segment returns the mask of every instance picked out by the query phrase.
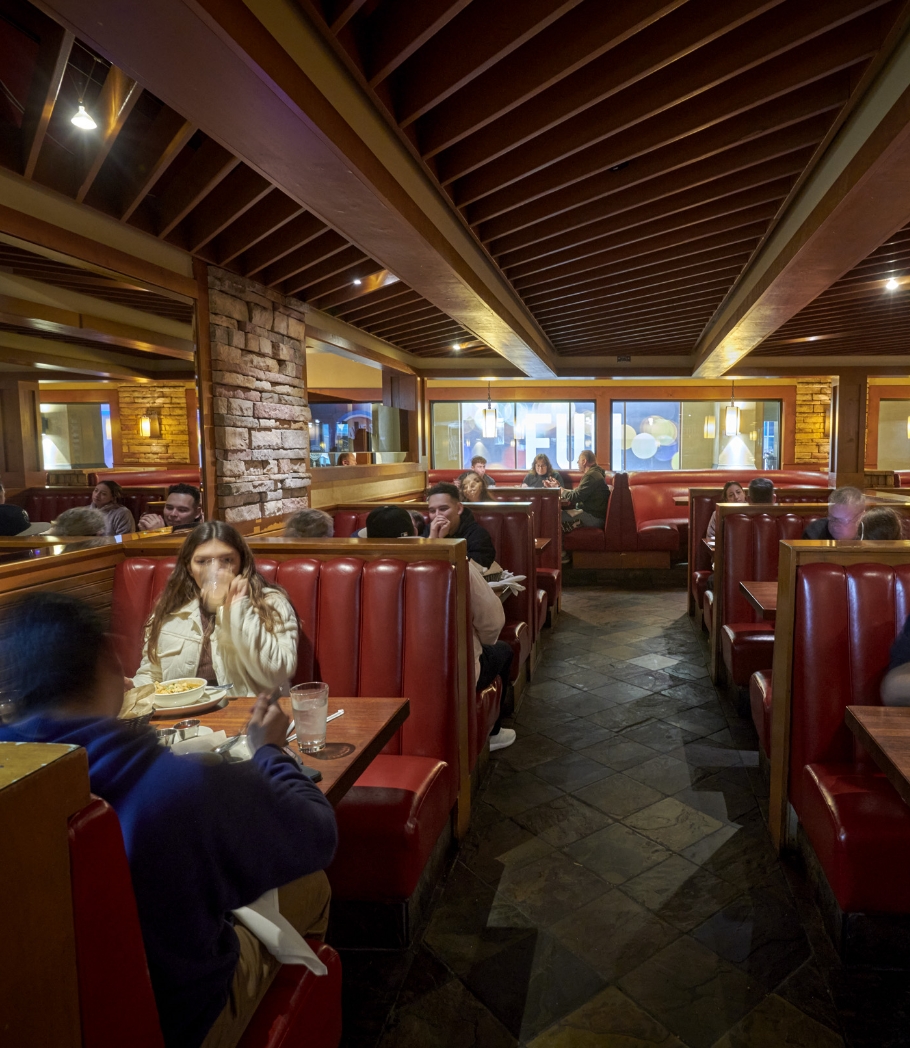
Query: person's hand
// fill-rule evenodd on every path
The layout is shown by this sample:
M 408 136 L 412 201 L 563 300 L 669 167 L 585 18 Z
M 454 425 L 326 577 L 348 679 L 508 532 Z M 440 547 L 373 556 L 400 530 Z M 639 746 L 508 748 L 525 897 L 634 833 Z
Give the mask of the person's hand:
M 431 523 L 430 528 L 430 538 L 446 538 L 450 529 L 450 522 L 445 516 L 438 514 Z
M 200 590 L 200 601 L 210 614 L 229 601 L 233 585 L 238 578 L 228 569 L 211 564 L 207 569 Z
M 560 486 L 559 481 L 554 478 L 549 477 L 544 479 L 543 484 L 545 487 L 552 488 L 556 488 Z
M 123 680 L 124 688 L 124 692 L 131 690 L 134 686 L 133 682 L 130 678 L 124 677 Z
M 249 745 L 253 752 L 267 745 L 275 745 L 282 749 L 286 743 L 290 720 L 277 702 L 269 704 L 270 692 L 263 692 L 258 695 L 247 726 L 247 734 Z
M 225 603 L 229 604 L 233 604 L 243 599 L 249 592 L 249 585 L 247 577 L 235 576 L 231 581 L 227 596 Z
M 152 513 L 146 513 L 141 516 L 139 520 L 139 530 L 153 530 L 166 527 L 167 526 L 162 516 Z

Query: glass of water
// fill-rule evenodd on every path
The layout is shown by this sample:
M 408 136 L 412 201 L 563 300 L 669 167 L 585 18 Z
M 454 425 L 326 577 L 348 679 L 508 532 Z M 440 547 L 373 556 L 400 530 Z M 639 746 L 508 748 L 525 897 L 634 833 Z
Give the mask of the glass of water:
M 329 686 L 322 682 L 310 682 L 293 686 L 290 690 L 290 695 L 298 746 L 302 753 L 316 753 L 324 749 L 326 736 L 326 723 Z

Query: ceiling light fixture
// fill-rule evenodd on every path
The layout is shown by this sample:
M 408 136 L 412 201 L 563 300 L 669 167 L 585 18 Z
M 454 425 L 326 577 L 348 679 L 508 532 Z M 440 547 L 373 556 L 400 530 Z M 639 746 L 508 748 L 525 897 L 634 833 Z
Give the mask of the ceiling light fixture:
M 76 113 L 71 119 L 71 123 L 75 126 L 83 130 L 89 131 L 97 128 L 97 124 L 90 114 L 86 110 L 84 104 L 84 96 L 88 85 L 91 81 L 97 59 L 94 55 L 91 70 L 87 76 L 81 93 L 78 100 L 78 108 Z
M 354 278 L 353 283 L 354 286 L 361 286 L 362 282 L 363 281 L 359 278 Z
M 488 382 L 488 404 L 487 408 L 483 410 L 483 416 L 482 431 L 484 438 L 495 438 L 496 434 L 497 420 L 497 416 L 496 409 L 492 407 L 491 396 L 491 388 L 489 380 Z
M 456 342 L 452 345 L 452 349 L 457 352 L 461 350 L 461 344 Z
M 900 286 L 900 282 L 896 278 L 892 277 L 886 282 L 885 287 L 887 290 L 892 291 L 897 290 Z

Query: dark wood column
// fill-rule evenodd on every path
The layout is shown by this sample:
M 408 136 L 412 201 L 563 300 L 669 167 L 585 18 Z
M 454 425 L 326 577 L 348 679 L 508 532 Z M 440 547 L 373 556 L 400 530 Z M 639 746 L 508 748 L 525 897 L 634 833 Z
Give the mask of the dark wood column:
M 844 369 L 834 378 L 832 404 L 832 418 L 830 452 L 830 470 L 835 486 L 853 485 L 862 489 L 864 485 L 865 467 L 865 448 L 867 424 L 866 414 L 868 373 L 862 369 Z
M 45 482 L 41 449 L 40 389 L 37 381 L 23 381 L 12 378 L 5 378 L 0 381 L 0 417 L 2 421 L 2 460 L 0 470 L 5 487 L 16 488 L 38 485 L 43 486 Z

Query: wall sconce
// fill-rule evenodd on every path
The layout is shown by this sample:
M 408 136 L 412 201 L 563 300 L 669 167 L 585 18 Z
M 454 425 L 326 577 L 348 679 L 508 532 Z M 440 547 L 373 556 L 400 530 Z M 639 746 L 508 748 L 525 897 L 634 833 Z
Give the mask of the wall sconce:
M 825 411 L 823 429 L 823 435 L 826 440 L 830 439 L 831 433 L 831 405 L 829 404 Z M 910 416 L 908 416 L 908 438 L 910 438 Z
M 140 436 L 147 439 L 158 439 L 161 435 L 160 415 L 157 411 L 151 410 L 143 413 L 139 418 L 138 427 Z
M 758 439 L 758 431 L 753 429 L 749 434 L 749 440 L 754 444 Z
M 716 419 L 714 415 L 709 415 L 705 417 L 704 428 L 704 439 L 713 439 L 716 434 Z
M 910 440 L 910 416 L 908 416 L 907 421 L 907 432 L 908 440 Z

